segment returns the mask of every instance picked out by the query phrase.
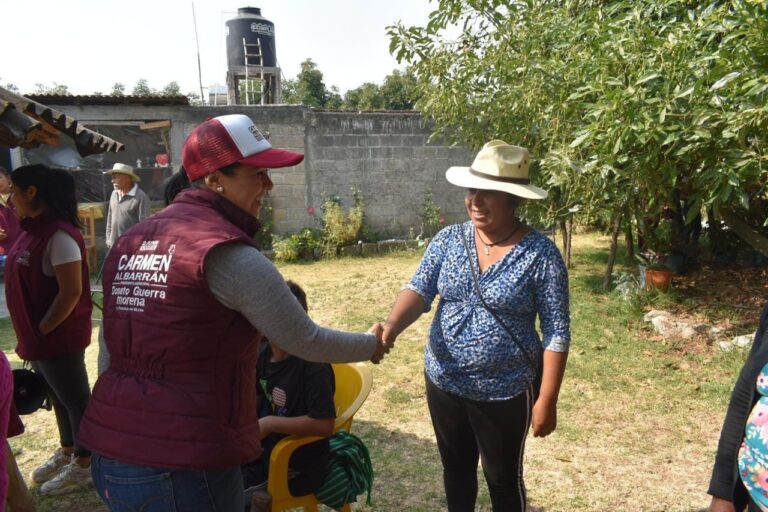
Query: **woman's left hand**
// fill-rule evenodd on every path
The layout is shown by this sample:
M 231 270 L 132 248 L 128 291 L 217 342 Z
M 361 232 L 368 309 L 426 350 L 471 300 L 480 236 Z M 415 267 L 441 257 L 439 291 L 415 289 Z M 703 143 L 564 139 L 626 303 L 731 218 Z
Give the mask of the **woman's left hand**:
M 532 425 L 534 437 L 545 437 L 550 434 L 555 430 L 557 422 L 557 413 L 556 402 L 547 400 L 539 399 L 534 405 L 532 411 Z

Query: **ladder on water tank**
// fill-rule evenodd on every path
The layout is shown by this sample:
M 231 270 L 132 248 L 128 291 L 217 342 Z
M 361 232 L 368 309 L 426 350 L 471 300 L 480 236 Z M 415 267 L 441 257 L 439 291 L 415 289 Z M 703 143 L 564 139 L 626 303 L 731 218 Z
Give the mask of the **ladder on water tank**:
M 249 77 L 249 66 L 258 66 L 260 70 L 260 74 L 258 79 L 260 83 L 260 103 L 264 105 L 264 91 L 265 85 L 264 76 L 263 57 L 260 38 L 257 38 L 255 44 L 249 44 L 243 37 L 243 49 L 245 61 L 245 104 L 250 105 L 250 94 L 256 91 L 251 88 L 253 82 Z

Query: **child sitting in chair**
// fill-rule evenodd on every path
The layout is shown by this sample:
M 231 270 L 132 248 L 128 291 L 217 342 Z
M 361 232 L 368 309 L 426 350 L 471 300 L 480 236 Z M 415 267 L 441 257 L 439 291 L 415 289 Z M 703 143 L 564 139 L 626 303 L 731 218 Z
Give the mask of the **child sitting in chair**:
M 263 452 L 260 458 L 242 466 L 247 506 L 253 500 L 255 510 L 271 510 L 270 498 L 266 491 L 270 455 L 277 442 L 288 435 L 313 436 L 322 436 L 327 438 L 301 447 L 292 454 L 289 465 L 289 490 L 295 497 L 313 493 L 323 484 L 328 472 L 329 437 L 333 432 L 335 417 L 334 393 L 335 385 L 333 370 L 330 364 L 309 362 L 291 355 L 266 340 L 262 345 L 257 364 L 257 402 L 259 409 L 259 425 Z M 306 293 L 295 283 L 289 280 L 287 284 L 303 308 L 307 310 Z

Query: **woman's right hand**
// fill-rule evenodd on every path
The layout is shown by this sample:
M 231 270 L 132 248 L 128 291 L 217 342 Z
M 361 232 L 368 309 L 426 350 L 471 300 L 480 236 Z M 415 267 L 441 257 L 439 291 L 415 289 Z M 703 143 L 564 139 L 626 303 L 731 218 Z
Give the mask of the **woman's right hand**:
M 717 497 L 713 497 L 707 512 L 736 512 L 733 502 Z

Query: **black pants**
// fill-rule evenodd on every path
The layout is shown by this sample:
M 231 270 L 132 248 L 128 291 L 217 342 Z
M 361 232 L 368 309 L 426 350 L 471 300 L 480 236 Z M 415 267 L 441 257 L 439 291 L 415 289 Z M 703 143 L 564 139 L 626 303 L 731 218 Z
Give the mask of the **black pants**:
M 84 359 L 84 350 L 75 353 L 67 354 L 50 359 L 30 362 L 34 371 L 42 375 L 47 383 L 49 398 L 54 409 L 62 447 L 75 447 L 75 457 L 87 456 L 91 453 L 76 444 L 80 423 L 90 397 L 90 389 Z
M 523 458 L 526 435 L 530 425 L 530 418 L 533 401 L 531 389 L 509 400 L 494 402 L 480 402 L 462 398 L 439 389 L 426 377 L 426 395 L 443 467 L 443 474 L 446 497 L 449 512 L 474 512 L 478 488 L 477 477 L 477 464 L 480 457 L 494 512 L 526 512 L 526 495 L 523 477 Z

